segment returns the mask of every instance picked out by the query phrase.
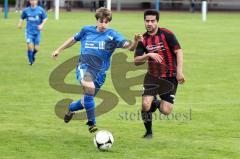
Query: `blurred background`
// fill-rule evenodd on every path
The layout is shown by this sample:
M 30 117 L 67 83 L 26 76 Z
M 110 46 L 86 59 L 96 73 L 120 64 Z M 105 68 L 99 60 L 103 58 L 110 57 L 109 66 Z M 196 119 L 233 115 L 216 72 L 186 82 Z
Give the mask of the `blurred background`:
M 111 8 L 114 10 L 119 10 L 117 11 L 126 10 L 138 10 L 152 8 L 156 8 L 158 2 L 159 8 L 159 9 L 164 10 L 177 10 L 194 12 L 200 10 L 201 8 L 201 4 L 202 0 L 111 0 Z M 106 1 L 108 0 L 59 0 L 59 3 L 60 9 L 65 9 L 66 11 L 79 10 L 88 10 L 93 11 L 100 7 L 105 6 L 107 6 Z M 240 11 L 240 0 L 208 0 L 208 10 L 225 11 Z M 10 11 L 14 11 L 15 10 L 17 12 L 22 10 L 22 8 L 26 7 L 28 4 L 28 0 L 8 0 L 9 7 Z M 39 0 L 39 5 L 40 5 L 48 11 L 53 11 L 53 10 L 55 6 L 55 0 Z M 1 10 L 3 10 L 4 6 L 4 1 L 6 0 L 1 0 L 0 3 Z

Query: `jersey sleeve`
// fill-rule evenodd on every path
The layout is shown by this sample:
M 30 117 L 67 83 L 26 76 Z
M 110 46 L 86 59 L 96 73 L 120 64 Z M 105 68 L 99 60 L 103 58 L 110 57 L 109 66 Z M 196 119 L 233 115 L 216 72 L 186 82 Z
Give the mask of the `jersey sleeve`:
M 175 35 L 171 32 L 170 34 L 170 32 L 165 34 L 166 38 L 166 39 L 171 50 L 176 50 L 181 49 L 181 47 Z
M 43 9 L 41 13 L 41 16 L 42 20 L 47 19 L 48 18 L 45 10 Z
M 117 48 L 123 48 L 127 45 L 128 45 L 129 42 L 127 42 L 129 41 L 125 39 L 124 36 L 123 36 L 119 33 L 118 32 L 114 32 L 113 36 L 113 40 L 117 43 Z
M 144 47 L 143 42 L 139 41 L 141 42 L 138 42 L 135 52 L 135 56 L 142 56 L 146 51 Z
M 85 33 L 85 28 L 82 28 L 80 32 L 78 32 L 74 37 L 75 42 L 76 41 L 80 41 L 83 37 Z
M 27 18 L 26 10 L 23 10 L 22 14 L 21 15 L 21 19 L 23 20 Z

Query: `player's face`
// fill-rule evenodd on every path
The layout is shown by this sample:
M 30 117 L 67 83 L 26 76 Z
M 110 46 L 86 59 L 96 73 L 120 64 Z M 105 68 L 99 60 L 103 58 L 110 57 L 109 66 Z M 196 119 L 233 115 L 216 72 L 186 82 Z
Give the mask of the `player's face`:
M 106 30 L 109 25 L 109 21 L 106 19 L 98 19 L 97 22 L 97 30 L 101 32 L 105 31 L 105 28 Z
M 32 7 L 38 6 L 37 5 L 38 1 L 36 0 L 30 0 L 30 3 Z
M 149 16 L 146 16 L 144 21 L 146 30 L 150 33 L 152 33 L 156 32 L 156 31 L 158 27 L 158 21 L 156 20 L 156 16 L 152 15 L 147 15 Z

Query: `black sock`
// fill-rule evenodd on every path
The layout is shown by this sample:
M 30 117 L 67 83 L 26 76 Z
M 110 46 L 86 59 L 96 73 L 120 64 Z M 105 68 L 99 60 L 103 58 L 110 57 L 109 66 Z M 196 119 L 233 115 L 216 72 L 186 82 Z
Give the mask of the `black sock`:
M 33 54 L 35 55 L 38 51 L 39 50 L 35 50 L 34 48 Z
M 155 112 L 157 110 L 155 109 L 160 109 L 160 105 L 161 101 L 162 100 L 154 99 L 151 104 L 150 112 L 151 110 L 151 112 Z
M 143 111 L 141 112 L 143 123 L 144 121 L 144 125 L 146 129 L 146 133 L 148 134 L 152 134 L 152 112 L 148 111 L 148 112 Z

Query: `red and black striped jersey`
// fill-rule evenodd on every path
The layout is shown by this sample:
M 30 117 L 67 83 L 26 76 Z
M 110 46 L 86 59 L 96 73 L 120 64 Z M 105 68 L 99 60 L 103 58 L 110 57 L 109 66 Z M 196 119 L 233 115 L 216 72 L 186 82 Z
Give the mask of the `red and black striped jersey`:
M 164 28 L 158 28 L 157 34 L 153 35 L 149 35 L 147 32 L 143 34 L 143 41 L 140 41 L 137 46 L 135 53 L 135 56 L 142 56 L 143 54 L 152 53 L 156 53 L 162 56 L 163 60 L 162 59 L 162 63 L 158 63 L 158 62 L 154 60 L 149 58 L 148 61 L 148 70 L 150 74 L 156 77 L 175 77 L 176 75 L 176 70 L 177 62 L 176 55 L 174 51 L 181 48 L 179 43 L 172 31 L 169 30 Z

